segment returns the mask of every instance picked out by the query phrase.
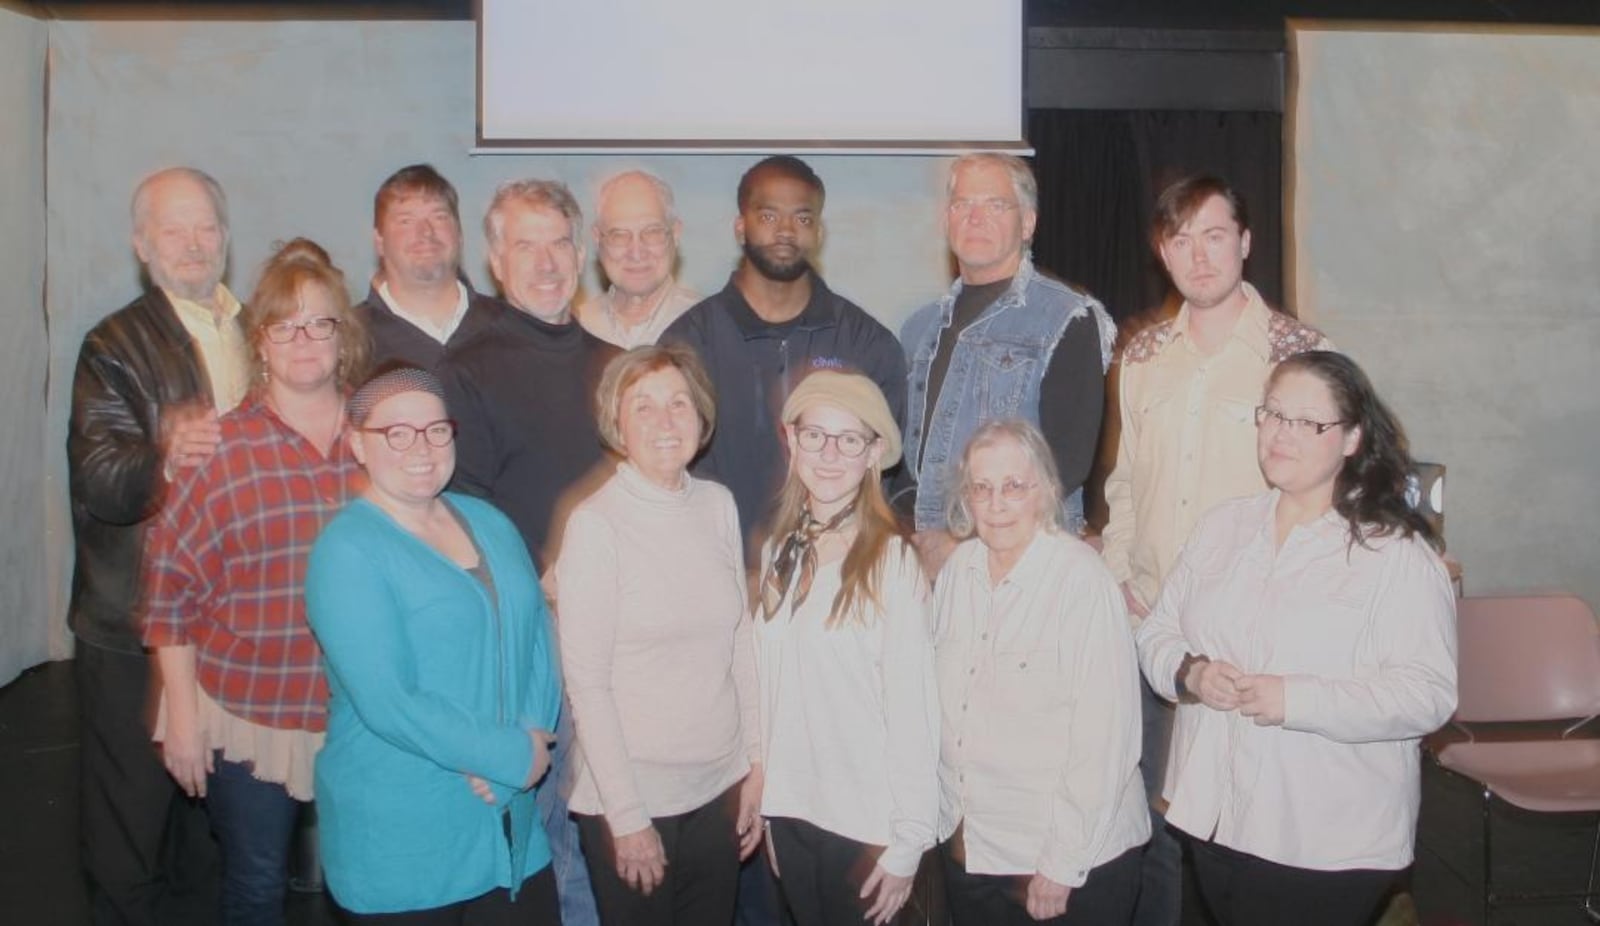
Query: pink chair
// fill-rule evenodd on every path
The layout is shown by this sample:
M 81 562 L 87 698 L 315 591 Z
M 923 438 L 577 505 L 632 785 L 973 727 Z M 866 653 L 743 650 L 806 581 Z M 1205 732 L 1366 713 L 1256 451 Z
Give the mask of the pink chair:
M 1492 880 L 1491 806 L 1493 796 L 1529 812 L 1554 813 L 1600 811 L 1600 739 L 1572 735 L 1600 713 L 1600 631 L 1593 612 L 1581 598 L 1565 595 L 1464 598 L 1458 604 L 1459 701 L 1452 723 L 1468 740 L 1440 745 L 1435 750 L 1439 764 L 1480 784 L 1483 797 L 1484 921 L 1487 925 L 1493 907 L 1500 903 L 1579 898 L 1590 921 L 1600 923 L 1600 912 L 1593 906 L 1596 858 L 1600 856 L 1600 825 L 1597 830 L 1588 883 L 1583 893 L 1496 896 Z M 1474 725 L 1545 722 L 1543 728 L 1489 731 Z M 1563 728 L 1549 723 L 1571 722 Z

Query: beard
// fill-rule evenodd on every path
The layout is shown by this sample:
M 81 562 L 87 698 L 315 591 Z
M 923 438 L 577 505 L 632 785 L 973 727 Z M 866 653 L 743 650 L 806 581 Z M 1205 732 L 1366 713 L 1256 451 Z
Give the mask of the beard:
M 747 240 L 743 245 L 743 252 L 745 257 L 763 277 L 776 282 L 794 282 L 806 274 L 811 268 L 808 258 L 797 249 L 795 258 L 788 262 L 780 262 L 768 256 L 762 248 L 752 244 Z

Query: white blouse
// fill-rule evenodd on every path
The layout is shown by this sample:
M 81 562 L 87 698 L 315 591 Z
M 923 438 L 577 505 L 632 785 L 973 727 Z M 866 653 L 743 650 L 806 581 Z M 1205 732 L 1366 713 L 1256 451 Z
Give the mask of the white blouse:
M 1089 546 L 1069 535 L 1041 531 L 1000 583 L 990 583 L 986 547 L 976 538 L 957 546 L 936 583 L 936 659 L 942 714 L 940 840 L 962 826 L 967 871 L 981 874 L 1039 874 L 1068 887 L 1082 886 L 1092 869 L 1149 840 L 1149 809 L 1138 769 L 1142 728 L 1137 663 L 1121 591 L 1104 562 Z
M 1376 538 L 1366 546 L 1350 544 L 1346 521 L 1335 512 L 1291 531 L 1280 549 L 1275 548 L 1274 512 L 1278 491 L 1219 504 L 1198 523 L 1137 637 L 1142 667 L 1154 690 L 1174 700 L 1176 670 L 1187 652 L 1227 662 L 1247 673 L 1284 675 L 1285 723 L 1258 727 L 1250 718 L 1192 703 L 1179 704 L 1165 786 L 1169 822 L 1190 834 L 1285 865 L 1319 870 L 1400 869 L 1411 863 L 1420 792 L 1419 739 L 1447 721 L 1456 704 L 1455 600 L 1442 560 L 1422 539 Z
M 795 611 L 792 591 L 769 622 L 758 609 L 754 619 L 766 777 L 762 805 L 763 816 L 796 818 L 861 843 L 887 847 L 877 862 L 889 875 L 913 876 L 923 853 L 934 844 L 938 813 L 937 763 L 939 725 L 928 586 L 913 549 L 899 541 L 890 541 L 880 572 L 879 607 L 867 606 L 865 623 L 847 614 L 832 628 L 825 625 L 841 583 L 842 558 L 819 568 L 805 602 Z

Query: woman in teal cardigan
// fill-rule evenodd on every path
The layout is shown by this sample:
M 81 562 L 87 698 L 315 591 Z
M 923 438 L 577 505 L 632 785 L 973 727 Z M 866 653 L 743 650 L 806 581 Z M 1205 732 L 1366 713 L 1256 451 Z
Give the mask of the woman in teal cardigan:
M 331 521 L 312 548 L 306 588 L 310 623 L 324 651 L 331 692 L 327 741 L 315 764 L 320 826 L 327 880 L 335 898 L 359 922 L 452 924 L 468 922 L 560 923 L 547 839 L 538 821 L 533 788 L 549 767 L 548 749 L 560 702 L 560 681 L 544 596 L 523 541 L 508 519 L 482 500 L 441 492 L 454 470 L 454 422 L 447 417 L 442 387 L 432 373 L 399 367 L 379 374 L 358 390 L 348 405 L 351 445 L 372 481 L 364 495 Z

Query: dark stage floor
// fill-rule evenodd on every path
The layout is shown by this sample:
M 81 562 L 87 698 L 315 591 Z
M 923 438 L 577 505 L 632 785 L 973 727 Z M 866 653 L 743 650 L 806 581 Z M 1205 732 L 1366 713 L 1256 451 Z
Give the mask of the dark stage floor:
M 84 894 L 76 863 L 76 795 L 77 731 L 71 665 L 63 662 L 36 667 L 0 690 L 0 924 L 7 926 L 75 926 L 88 922 Z M 1473 786 L 1425 762 L 1422 817 L 1412 893 L 1422 925 L 1479 924 L 1481 849 L 1477 793 Z M 1496 815 L 1497 882 L 1515 890 L 1564 890 L 1582 888 L 1596 821 L 1592 816 L 1541 817 L 1501 808 Z M 1495 926 L 1584 926 L 1588 921 L 1574 903 L 1497 910 Z M 288 920 L 291 926 L 321 926 L 340 922 L 332 904 L 323 895 L 292 895 Z M 1418 921 L 1393 911 L 1384 926 Z M 1186 911 L 1185 923 L 1205 923 L 1196 911 Z

